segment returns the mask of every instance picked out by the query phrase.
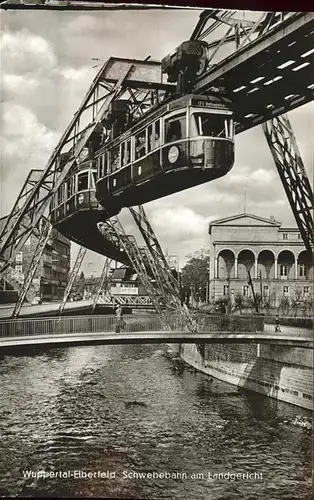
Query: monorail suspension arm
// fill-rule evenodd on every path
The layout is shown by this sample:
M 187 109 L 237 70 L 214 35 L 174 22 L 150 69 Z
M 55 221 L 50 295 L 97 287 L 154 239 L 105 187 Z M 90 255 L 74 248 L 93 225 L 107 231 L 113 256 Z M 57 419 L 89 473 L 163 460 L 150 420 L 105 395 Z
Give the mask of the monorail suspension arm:
M 12 319 L 16 319 L 19 314 L 25 299 L 28 291 L 30 287 L 38 266 L 40 262 L 45 248 L 51 233 L 52 227 L 48 219 L 42 218 L 40 221 L 40 229 L 38 242 L 34 253 L 31 260 L 23 286 L 19 294 L 18 300 L 15 305 L 14 309 L 12 313 Z
M 83 261 L 86 254 L 87 250 L 85 247 L 81 246 L 79 249 L 77 256 L 70 274 L 66 288 L 64 292 L 63 300 L 60 304 L 58 312 L 60 314 L 62 314 L 72 289 L 74 283 L 77 278 L 80 269 Z
M 95 284 L 95 287 L 92 293 L 93 297 L 92 312 L 94 312 L 98 302 L 101 291 L 102 292 L 105 285 L 108 288 L 110 280 L 110 274 L 109 276 L 110 266 L 112 262 L 112 259 L 106 258 L 105 261 L 99 281 Z

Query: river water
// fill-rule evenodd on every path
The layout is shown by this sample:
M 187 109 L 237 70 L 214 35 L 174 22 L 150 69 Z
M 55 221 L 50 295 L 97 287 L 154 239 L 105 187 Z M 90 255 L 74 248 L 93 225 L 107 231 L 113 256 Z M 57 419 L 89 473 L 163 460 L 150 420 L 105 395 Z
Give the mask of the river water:
M 311 431 L 291 425 L 291 420 L 302 411 L 292 406 L 258 395 L 241 391 L 234 387 L 184 369 L 166 356 L 166 346 L 136 346 L 103 346 L 54 349 L 16 356 L 5 356 L 0 359 L 0 386 L 1 396 L 0 495 L 5 496 L 42 497 L 103 497 L 144 499 L 229 500 L 309 500 L 311 486 Z M 152 477 L 137 477 L 151 471 Z

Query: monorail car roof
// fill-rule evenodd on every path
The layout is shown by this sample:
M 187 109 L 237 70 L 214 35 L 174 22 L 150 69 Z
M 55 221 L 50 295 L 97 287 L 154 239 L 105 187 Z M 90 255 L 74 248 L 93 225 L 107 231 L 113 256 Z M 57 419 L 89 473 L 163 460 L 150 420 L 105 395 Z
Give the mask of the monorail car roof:
M 199 107 L 205 109 L 217 109 L 217 108 L 229 110 L 231 106 L 231 100 L 222 95 L 221 95 L 216 92 L 213 92 L 208 95 L 189 94 L 173 99 L 173 94 L 171 97 L 171 101 L 168 100 L 154 106 L 148 113 L 136 120 L 136 122 L 126 131 L 117 137 L 103 145 L 96 153 L 96 157 L 101 154 L 110 147 L 113 147 L 133 135 L 141 129 L 141 127 L 145 127 L 149 122 L 153 121 L 167 112 L 186 107 L 191 106 Z

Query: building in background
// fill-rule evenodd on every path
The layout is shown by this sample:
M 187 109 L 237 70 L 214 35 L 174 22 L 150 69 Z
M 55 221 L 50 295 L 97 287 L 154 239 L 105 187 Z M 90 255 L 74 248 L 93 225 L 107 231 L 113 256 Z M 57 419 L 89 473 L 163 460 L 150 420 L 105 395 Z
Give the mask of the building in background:
M 210 283 L 209 292 L 211 302 L 224 297 L 230 297 L 239 295 L 245 298 L 252 295 L 248 280 L 248 271 L 251 276 L 255 292 L 261 296 L 263 301 L 269 303 L 270 307 L 278 307 L 284 298 L 287 302 L 296 301 L 310 301 L 313 293 L 313 265 L 312 258 L 305 249 L 301 236 L 297 228 L 282 228 L 280 223 L 272 217 L 268 219 L 244 213 L 211 222 L 209 226 L 210 242 Z
M 132 296 L 147 295 L 139 280 L 136 272 L 132 269 L 126 266 L 122 266 L 113 270 L 111 278 L 109 294 L 113 297 L 122 296 Z
M 178 255 L 169 255 L 167 251 L 166 250 L 165 257 L 167 262 L 171 270 L 175 270 L 178 274 L 179 272 L 179 260 Z
M 67 284 L 70 265 L 70 241 L 55 229 L 53 228 L 42 255 L 41 261 L 37 269 L 32 282 L 29 296 L 40 296 L 42 300 L 47 301 L 59 300 L 63 298 L 64 291 Z M 14 263 L 11 270 L 6 279 L 1 283 L 2 295 L 8 295 L 3 293 L 12 290 L 18 290 L 22 286 L 33 257 L 38 240 L 39 230 L 35 229 L 24 245 L 21 251 L 16 252 Z M 0 232 L 5 222 L 6 217 L 0 220 Z

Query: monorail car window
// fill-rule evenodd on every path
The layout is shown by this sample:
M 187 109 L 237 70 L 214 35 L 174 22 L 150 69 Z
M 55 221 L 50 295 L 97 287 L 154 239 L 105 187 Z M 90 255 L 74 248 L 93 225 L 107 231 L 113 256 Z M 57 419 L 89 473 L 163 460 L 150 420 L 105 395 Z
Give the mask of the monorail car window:
M 193 113 L 192 118 L 192 123 L 195 119 L 196 129 L 196 135 L 205 136 L 209 136 L 227 138 L 232 138 L 232 133 L 231 128 L 230 118 L 220 114 L 206 113 Z
M 77 190 L 80 191 L 87 190 L 88 188 L 88 172 L 82 172 L 78 174 L 78 186 Z
M 98 162 L 98 177 L 101 178 L 107 175 L 109 171 L 108 165 L 109 161 L 109 152 L 105 152 L 99 157 Z
M 66 199 L 70 198 L 72 193 L 71 190 L 71 184 L 73 181 L 73 177 L 70 177 L 66 183 Z
M 106 164 L 106 153 L 105 153 L 101 155 L 101 175 L 102 177 L 105 176 L 106 169 L 105 166 L 106 168 L 105 162 Z
M 57 204 L 60 205 L 63 201 L 63 191 L 64 185 L 62 185 L 58 188 L 57 195 Z
M 77 177 L 73 176 L 69 179 L 70 187 L 70 194 L 71 196 L 75 193 L 76 189 L 76 178 Z
M 148 128 L 148 151 L 154 150 L 154 149 L 159 147 L 160 145 L 160 121 L 158 120 L 150 125 Z
M 147 129 L 143 130 L 139 133 L 135 135 L 135 160 L 139 158 L 140 158 L 146 154 L 146 130 Z
M 124 166 L 131 162 L 131 139 L 130 139 L 121 144 L 121 160 L 122 166 Z
M 165 141 L 166 143 L 176 141 L 182 139 L 186 137 L 186 115 L 181 115 L 179 116 L 177 115 L 165 121 Z
M 155 139 L 154 137 L 155 143 L 155 148 L 160 147 L 161 143 L 161 135 L 160 124 L 160 120 L 159 120 L 155 122 Z
M 117 145 L 119 146 L 115 146 L 110 152 L 111 164 L 111 172 L 113 172 L 118 169 L 120 168 L 120 145 Z

